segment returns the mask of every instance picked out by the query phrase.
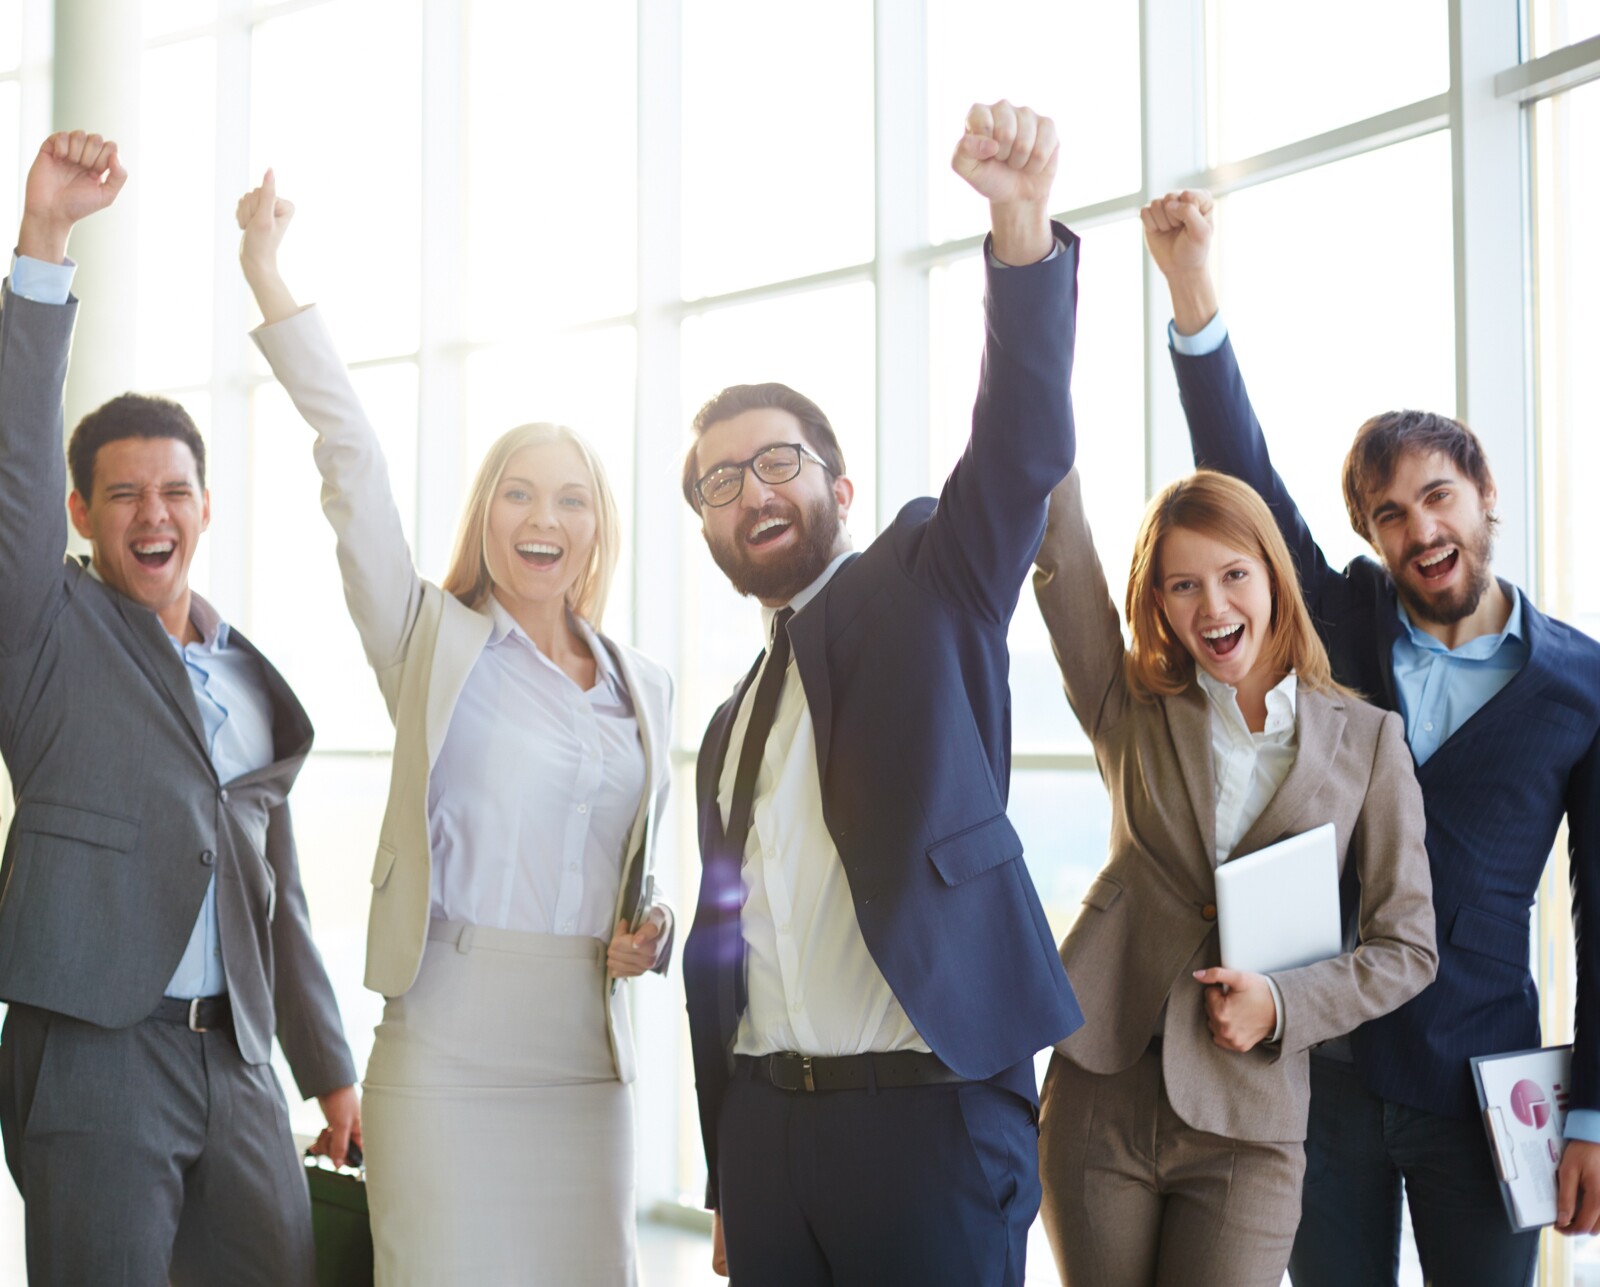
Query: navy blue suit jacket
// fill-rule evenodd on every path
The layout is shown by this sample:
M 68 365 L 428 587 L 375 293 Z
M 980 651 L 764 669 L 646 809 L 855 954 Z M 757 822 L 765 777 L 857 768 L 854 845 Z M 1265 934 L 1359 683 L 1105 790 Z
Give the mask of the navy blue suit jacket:
M 1562 819 L 1566 815 L 1577 946 L 1576 1035 L 1571 1107 L 1600 1109 L 1600 946 L 1589 929 L 1600 910 L 1600 643 L 1537 610 L 1523 597 L 1529 658 L 1522 670 L 1416 770 L 1425 804 L 1439 948 L 1437 980 L 1411 1002 L 1357 1030 L 1354 1048 L 1370 1087 L 1383 1098 L 1439 1113 L 1475 1114 L 1469 1057 L 1540 1045 L 1537 992 L 1530 971 L 1530 908 Z M 1336 678 L 1386 709 L 1399 710 L 1392 666 L 1392 646 L 1402 630 L 1393 584 L 1381 564 L 1362 556 L 1341 571 L 1328 565 L 1271 462 L 1231 346 L 1202 357 L 1173 356 L 1197 463 L 1248 481 L 1267 501 L 1298 565 L 1304 597 L 1329 652 Z
M 1032 1056 L 1075 1030 L 1083 1022 L 1007 813 L 1011 742 L 1007 629 L 1044 528 L 1049 494 L 1073 464 L 1075 441 L 1068 389 L 1074 338 L 1077 238 L 1057 225 L 1064 252 L 1043 265 L 989 269 L 985 306 L 986 342 L 971 439 L 939 497 L 913 500 L 863 553 L 847 562 L 788 626 L 815 733 L 824 818 L 846 873 L 865 944 L 913 1025 L 943 1062 L 968 1079 L 995 1079 L 1036 1101 Z M 727 853 L 716 793 L 735 715 L 754 669 L 710 721 L 700 754 L 697 777 L 703 871 L 699 902 L 683 958 L 700 1113 L 710 1175 L 707 1205 L 717 1206 L 717 1122 L 731 1064 L 730 950 L 742 905 L 741 854 Z

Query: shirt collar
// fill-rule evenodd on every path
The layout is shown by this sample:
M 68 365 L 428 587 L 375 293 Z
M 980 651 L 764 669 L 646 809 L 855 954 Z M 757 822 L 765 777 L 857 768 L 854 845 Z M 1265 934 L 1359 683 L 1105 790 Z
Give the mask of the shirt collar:
M 230 632 L 228 624 L 205 598 L 191 588 L 190 593 L 190 621 L 201 636 L 200 646 L 210 649 L 228 647 Z M 106 585 L 91 557 L 84 565 L 86 572 L 96 581 Z M 173 643 L 182 649 L 183 645 L 174 638 Z
M 568 609 L 567 622 L 589 648 L 597 667 L 597 679 L 602 679 L 614 689 L 620 685 L 610 650 L 586 621 Z M 494 647 L 513 635 L 545 661 L 553 665 L 551 661 L 492 593 L 488 597 L 489 611 L 493 624 L 487 647 Z
M 1262 734 L 1278 734 L 1294 728 L 1297 709 L 1297 681 L 1295 673 L 1291 671 L 1266 694 L 1267 715 Z M 1236 688 L 1216 679 L 1197 664 L 1195 673 L 1197 681 L 1213 707 L 1248 731 L 1248 727 L 1238 704 Z
M 1411 644 L 1420 650 L 1470 660 L 1483 660 L 1493 656 L 1509 638 L 1525 642 L 1522 593 L 1517 586 L 1501 580 L 1500 585 L 1512 600 L 1512 608 L 1504 628 L 1494 635 L 1481 635 L 1467 641 L 1454 649 L 1449 649 L 1439 640 L 1414 624 L 1403 601 L 1396 595 L 1396 607 L 1398 618 Z
M 797 613 L 810 603 L 821 591 L 836 573 L 839 568 L 855 551 L 848 549 L 833 558 L 824 570 L 816 579 L 790 599 L 786 604 L 770 607 L 763 605 L 762 610 L 763 631 L 766 638 L 771 639 L 774 620 L 778 612 L 786 607 Z

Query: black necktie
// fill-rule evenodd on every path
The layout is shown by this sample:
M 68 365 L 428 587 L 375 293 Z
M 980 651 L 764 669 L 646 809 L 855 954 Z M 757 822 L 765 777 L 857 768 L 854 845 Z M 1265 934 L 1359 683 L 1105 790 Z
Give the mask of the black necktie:
M 739 915 L 743 902 L 742 880 L 737 874 L 742 866 L 750 827 L 756 782 L 765 745 L 772 726 L 791 654 L 787 628 L 794 611 L 784 607 L 775 618 L 773 640 L 756 689 L 739 756 L 725 836 L 725 853 L 729 862 L 730 880 L 738 881 L 739 898 L 731 901 L 725 928 L 726 937 L 721 959 L 729 964 L 723 975 L 722 1004 L 723 1033 L 730 1044 L 746 1002 L 745 977 L 745 950 Z

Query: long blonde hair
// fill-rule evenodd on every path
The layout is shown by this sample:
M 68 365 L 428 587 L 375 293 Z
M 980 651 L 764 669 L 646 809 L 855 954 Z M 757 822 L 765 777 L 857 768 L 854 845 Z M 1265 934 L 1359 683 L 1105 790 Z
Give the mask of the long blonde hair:
M 1144 699 L 1177 694 L 1190 684 L 1197 663 L 1174 633 L 1159 600 L 1161 543 L 1169 531 L 1180 528 L 1199 533 L 1262 562 L 1268 574 L 1272 597 L 1269 635 L 1264 643 L 1261 661 L 1279 674 L 1294 670 L 1299 684 L 1313 690 L 1355 696 L 1333 680 L 1329 659 L 1304 603 L 1292 557 L 1267 505 L 1251 486 L 1216 471 L 1202 470 L 1169 485 L 1149 503 L 1136 539 L 1124 606 L 1132 641 L 1126 657 L 1126 674 L 1131 691 Z
M 478 609 L 486 600 L 493 585 L 485 551 L 491 502 L 512 456 L 524 448 L 556 442 L 569 443 L 576 449 L 591 476 L 596 520 L 596 537 L 589 561 L 567 592 L 566 603 L 572 612 L 599 630 L 620 549 L 620 522 L 616 503 L 600 459 L 585 439 L 570 427 L 538 421 L 508 430 L 490 447 L 476 474 L 460 524 L 451 561 L 441 586 L 468 607 Z

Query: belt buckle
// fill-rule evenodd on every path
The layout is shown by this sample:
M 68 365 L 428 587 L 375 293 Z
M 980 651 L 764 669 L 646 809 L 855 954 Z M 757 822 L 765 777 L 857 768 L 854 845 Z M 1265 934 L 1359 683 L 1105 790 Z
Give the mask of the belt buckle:
M 811 1056 L 792 1051 L 769 1056 L 769 1075 L 773 1085 L 780 1089 L 793 1093 L 802 1090 L 814 1092 L 815 1086 Z M 794 1063 L 798 1063 L 800 1076 L 798 1081 L 790 1082 L 787 1073 Z
M 209 1029 L 199 1023 L 199 1008 L 202 998 L 196 997 L 189 1001 L 187 1023 L 190 1030 L 197 1033 L 206 1033 Z

